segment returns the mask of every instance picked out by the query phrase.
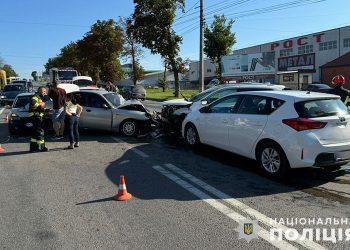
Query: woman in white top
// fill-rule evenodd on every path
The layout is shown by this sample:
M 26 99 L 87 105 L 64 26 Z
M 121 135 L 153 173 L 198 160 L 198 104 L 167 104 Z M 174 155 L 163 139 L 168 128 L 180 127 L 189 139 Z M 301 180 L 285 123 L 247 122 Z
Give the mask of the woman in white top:
M 74 96 L 70 93 L 66 95 L 66 99 L 65 108 L 64 110 L 67 117 L 68 117 L 68 121 L 69 135 L 70 144 L 67 149 L 74 149 L 74 147 L 79 147 L 79 133 L 78 128 L 79 122 L 79 118 L 81 114 L 83 109 L 82 108 L 77 102 L 74 97 Z

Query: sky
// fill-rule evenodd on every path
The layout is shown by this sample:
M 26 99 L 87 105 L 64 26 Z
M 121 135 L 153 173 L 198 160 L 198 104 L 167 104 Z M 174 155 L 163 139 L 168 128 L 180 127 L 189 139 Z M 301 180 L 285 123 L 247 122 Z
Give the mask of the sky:
M 88 30 L 98 20 L 117 19 L 121 16 L 126 17 L 132 14 L 134 5 L 132 0 L 54 0 L 13 0 L 9 1 L 1 0 L 0 31 L 0 57 L 8 64 L 12 65 L 16 72 L 22 77 L 29 78 L 32 71 L 42 72 L 45 64 L 50 57 L 54 57 L 60 53 L 60 49 L 69 43 L 81 39 Z M 236 37 L 235 49 L 288 38 L 304 34 L 312 33 L 334 28 L 350 25 L 349 11 L 350 7 L 350 0 L 204 0 L 204 12 L 206 24 L 210 25 L 214 16 L 223 14 L 235 20 L 232 30 Z M 180 57 L 198 60 L 199 56 L 199 0 L 186 0 L 185 14 L 179 11 L 173 27 L 177 33 L 183 36 L 183 40 L 180 52 Z M 147 70 L 153 70 L 162 69 L 162 59 L 157 55 L 152 55 L 146 50 L 140 61 L 141 65 Z M 276 8 L 283 5 L 283 9 Z

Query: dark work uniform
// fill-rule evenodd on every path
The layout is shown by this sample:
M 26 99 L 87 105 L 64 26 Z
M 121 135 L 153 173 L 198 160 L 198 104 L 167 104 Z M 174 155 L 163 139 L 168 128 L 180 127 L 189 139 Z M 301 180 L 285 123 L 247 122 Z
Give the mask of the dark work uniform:
M 33 152 L 43 151 L 47 151 L 47 148 L 45 147 L 44 134 L 44 126 L 43 119 L 45 114 L 44 110 L 41 106 L 42 101 L 41 96 L 36 94 L 31 99 L 29 109 L 29 116 L 33 125 L 32 136 L 31 135 L 30 147 L 30 151 Z
M 344 88 L 343 87 L 343 86 L 338 85 L 329 91 L 330 95 L 331 94 L 337 95 L 341 97 L 342 102 L 346 105 L 350 104 L 350 91 Z

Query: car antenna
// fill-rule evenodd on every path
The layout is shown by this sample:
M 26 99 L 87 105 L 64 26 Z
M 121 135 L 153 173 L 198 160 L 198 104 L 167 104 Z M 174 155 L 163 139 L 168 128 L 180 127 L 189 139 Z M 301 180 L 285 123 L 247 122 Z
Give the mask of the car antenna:
M 189 102 L 189 100 L 183 95 L 181 91 L 179 91 L 181 96 L 187 101 Z

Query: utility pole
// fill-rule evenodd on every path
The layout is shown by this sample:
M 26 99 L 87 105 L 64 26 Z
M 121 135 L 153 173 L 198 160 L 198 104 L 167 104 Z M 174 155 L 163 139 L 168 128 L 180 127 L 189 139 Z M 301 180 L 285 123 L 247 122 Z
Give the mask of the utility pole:
M 203 54 L 204 36 L 204 19 L 203 0 L 200 0 L 200 47 L 199 58 L 200 56 L 199 63 L 199 83 L 201 93 L 203 90 L 204 92 L 204 67 Z

